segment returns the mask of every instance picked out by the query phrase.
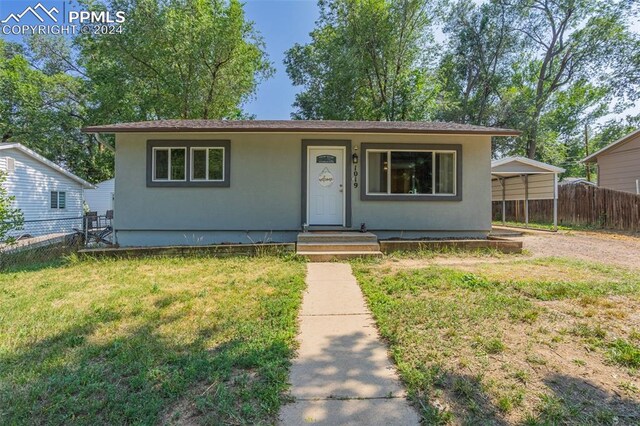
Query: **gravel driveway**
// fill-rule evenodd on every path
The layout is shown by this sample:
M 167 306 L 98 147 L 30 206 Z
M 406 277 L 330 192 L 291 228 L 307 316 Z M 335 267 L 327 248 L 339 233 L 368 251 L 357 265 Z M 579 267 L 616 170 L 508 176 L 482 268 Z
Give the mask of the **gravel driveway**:
M 529 252 L 533 257 L 546 257 L 551 256 L 566 257 L 640 269 L 640 237 L 636 237 L 609 233 L 585 232 L 572 231 L 570 232 L 548 233 L 541 232 L 532 234 L 527 233 L 521 237 L 515 238 L 523 241 L 523 248 Z

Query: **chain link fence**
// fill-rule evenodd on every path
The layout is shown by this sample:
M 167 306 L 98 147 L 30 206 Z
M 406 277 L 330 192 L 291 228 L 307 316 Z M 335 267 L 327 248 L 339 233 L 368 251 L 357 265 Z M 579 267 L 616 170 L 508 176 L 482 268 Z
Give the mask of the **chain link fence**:
M 7 241 L 0 242 L 0 269 L 8 269 L 16 267 L 25 267 L 57 259 L 65 255 L 71 254 L 84 247 L 92 247 L 107 246 L 112 244 L 112 215 L 101 216 L 90 214 L 83 217 L 27 220 L 17 229 L 10 232 Z

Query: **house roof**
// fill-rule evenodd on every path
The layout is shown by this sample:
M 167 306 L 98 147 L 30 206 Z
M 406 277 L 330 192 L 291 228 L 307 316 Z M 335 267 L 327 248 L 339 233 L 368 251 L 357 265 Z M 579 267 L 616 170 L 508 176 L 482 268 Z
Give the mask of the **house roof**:
M 73 180 L 81 184 L 85 188 L 95 188 L 95 186 L 63 168 L 19 143 L 8 143 L 0 143 L 0 150 L 15 149 L 20 151 L 36 160 L 40 162 Z
M 505 177 L 506 176 L 511 176 L 531 174 L 559 173 L 563 173 L 565 169 L 524 157 L 514 156 L 492 161 L 491 166 L 492 175 Z
M 640 129 L 635 130 L 637 131 L 632 132 L 612 143 L 597 151 L 583 159 L 582 162 L 589 163 L 596 162 L 598 156 L 607 152 L 631 140 L 636 136 L 640 135 Z
M 597 186 L 596 184 L 582 177 L 565 177 L 557 184 L 562 185 L 575 185 L 582 184 L 586 185 Z
M 413 122 L 399 121 L 345 121 L 323 120 L 241 120 L 237 121 L 227 120 L 160 120 L 92 126 L 86 127 L 81 130 L 87 133 L 120 133 L 143 132 L 299 132 L 392 133 L 438 134 L 472 134 L 498 136 L 517 136 L 521 133 L 516 130 L 443 122 L 433 122 L 417 121 Z

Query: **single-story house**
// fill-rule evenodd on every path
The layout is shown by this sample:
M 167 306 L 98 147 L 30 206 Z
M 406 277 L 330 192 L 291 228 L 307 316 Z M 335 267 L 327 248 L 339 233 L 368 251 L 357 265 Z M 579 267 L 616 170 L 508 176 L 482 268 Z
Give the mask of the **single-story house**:
M 102 216 L 106 215 L 107 211 L 113 210 L 114 203 L 115 179 L 113 178 L 96 184 L 94 189 L 86 189 L 84 192 L 84 199 L 88 206 L 90 211 L 95 211 L 98 215 Z
M 115 134 L 115 239 L 120 246 L 157 246 L 269 241 L 292 242 L 301 230 L 359 230 L 365 228 L 381 238 L 460 237 L 486 237 L 491 229 L 491 137 L 496 136 L 515 136 L 520 133 L 513 130 L 438 122 L 290 121 L 163 120 L 86 127 L 84 132 Z
M 597 163 L 598 186 L 616 190 L 640 194 L 640 129 L 639 129 L 612 143 L 582 160 L 585 163 Z
M 7 176 L 3 184 L 9 196 L 15 197 L 13 205 L 22 212 L 25 223 L 19 234 L 39 235 L 55 232 L 64 232 L 69 231 L 74 227 L 81 226 L 83 190 L 95 187 L 93 185 L 19 143 L 0 143 L 0 170 Z

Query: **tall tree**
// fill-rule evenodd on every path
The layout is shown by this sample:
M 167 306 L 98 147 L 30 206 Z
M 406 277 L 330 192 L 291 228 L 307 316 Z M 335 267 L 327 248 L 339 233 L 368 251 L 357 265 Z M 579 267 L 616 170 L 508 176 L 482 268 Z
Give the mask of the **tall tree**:
M 495 0 L 479 5 L 471 0 L 460 0 L 451 7 L 442 30 L 449 38 L 447 48 L 441 59 L 439 73 L 444 86 L 444 94 L 449 98 L 449 108 L 440 110 L 438 117 L 444 120 L 481 125 L 498 126 L 503 124 L 503 117 L 498 110 L 501 92 L 508 83 L 512 70 L 511 65 L 515 59 L 518 39 L 511 27 L 514 12 L 501 0 Z
M 123 10 L 128 14 L 121 33 L 114 34 L 81 35 L 73 39 L 63 37 L 39 36 L 28 37 L 24 46 L 0 40 L 0 135 L 3 140 L 20 142 L 94 183 L 113 176 L 113 154 L 91 136 L 81 134 L 80 128 L 89 124 L 168 118 L 230 118 L 243 116 L 242 105 L 254 94 L 258 83 L 273 72 L 264 51 L 264 44 L 250 22 L 245 19 L 242 7 L 238 1 L 208 0 L 111 0 L 105 4 L 88 0 L 82 2 L 87 9 Z
M 102 151 L 96 142 L 81 133 L 80 129 L 87 120 L 87 100 L 86 81 L 77 74 L 72 72 L 67 63 L 70 50 L 68 41 L 61 37 L 51 38 L 33 37 L 28 40 L 29 49 L 0 40 L 0 49 L 3 53 L 0 57 L 0 129 L 3 141 L 19 142 L 68 169 L 74 173 L 94 181 L 99 181 L 111 176 L 112 160 L 110 153 Z
M 523 35 L 523 46 L 526 54 L 535 58 L 525 63 L 521 87 L 517 88 L 520 96 L 528 101 L 523 129 L 526 143 L 526 155 L 531 158 L 536 157 L 541 139 L 540 131 L 544 114 L 550 111 L 562 93 L 590 87 L 591 93 L 599 93 L 599 99 L 575 97 L 575 102 L 583 102 L 583 112 L 595 107 L 598 102 L 608 102 L 615 90 L 622 90 L 632 83 L 626 76 L 618 75 L 612 78 L 611 71 L 625 66 L 638 43 L 638 37 L 629 30 L 629 13 L 630 3 L 626 1 L 580 0 L 529 0 L 513 5 L 519 16 L 513 28 Z
M 303 87 L 303 91 L 297 95 L 294 105 L 297 109 L 292 115 L 295 119 L 392 120 L 414 120 L 428 117 L 437 99 L 438 88 L 428 66 L 434 56 L 430 46 L 432 17 L 429 0 L 319 0 L 320 17 L 311 35 L 312 41 L 305 45 L 295 44 L 286 54 L 285 62 L 288 74 L 295 85 Z
M 81 36 L 78 40 L 81 51 L 81 63 L 89 80 L 95 106 L 90 122 L 183 118 L 235 118 L 243 116 L 241 107 L 254 93 L 259 82 L 272 74 L 273 70 L 267 58 L 262 40 L 255 30 L 252 22 L 246 20 L 241 3 L 237 0 L 169 0 L 161 2 L 153 0 L 112 0 L 108 2 L 109 10 L 123 10 L 127 15 L 121 34 Z M 92 2 L 90 7 L 103 7 Z

